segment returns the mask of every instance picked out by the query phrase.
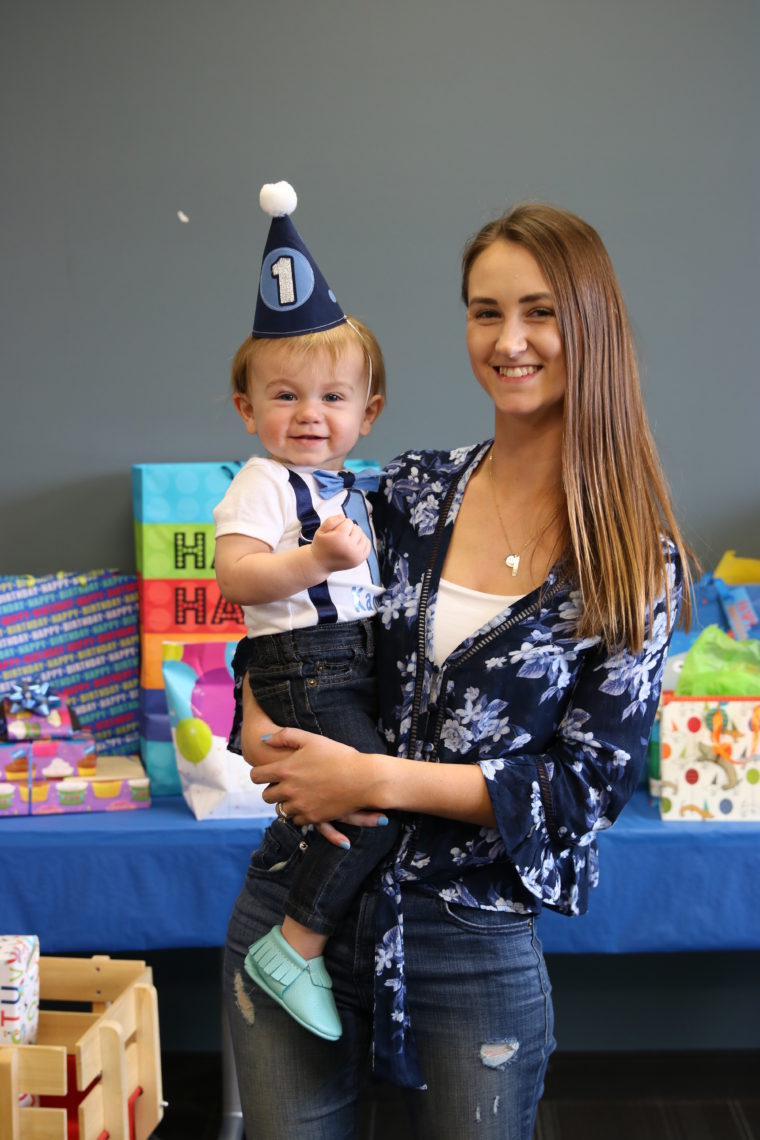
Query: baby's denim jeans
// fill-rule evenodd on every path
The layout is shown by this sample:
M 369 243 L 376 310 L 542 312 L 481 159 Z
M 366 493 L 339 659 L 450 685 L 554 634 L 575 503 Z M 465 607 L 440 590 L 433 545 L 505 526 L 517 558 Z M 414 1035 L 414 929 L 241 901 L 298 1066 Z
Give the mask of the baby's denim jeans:
M 254 695 L 265 712 L 277 725 L 295 727 L 321 734 L 365 752 L 386 752 L 386 747 L 376 728 L 374 629 L 371 618 L 356 622 L 325 625 L 242 640 L 232 665 L 237 678 L 246 672 Z M 387 827 L 362 827 L 338 824 L 352 844 L 348 852 L 332 844 L 316 832 L 305 833 L 301 846 L 303 854 L 284 909 L 289 916 L 316 932 L 331 935 L 347 912 L 363 881 L 392 849 L 398 837 L 398 823 L 392 819 Z

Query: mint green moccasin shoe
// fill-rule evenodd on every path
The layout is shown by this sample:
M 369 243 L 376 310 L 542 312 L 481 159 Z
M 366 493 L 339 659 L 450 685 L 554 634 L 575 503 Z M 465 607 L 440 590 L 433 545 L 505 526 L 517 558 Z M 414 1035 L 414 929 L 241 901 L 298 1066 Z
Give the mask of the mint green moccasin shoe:
M 277 925 L 250 947 L 244 963 L 247 974 L 302 1026 L 323 1039 L 334 1041 L 342 1036 L 342 1027 L 332 991 L 332 982 L 326 969 L 323 957 L 308 960 L 301 957 L 282 936 L 281 927 Z

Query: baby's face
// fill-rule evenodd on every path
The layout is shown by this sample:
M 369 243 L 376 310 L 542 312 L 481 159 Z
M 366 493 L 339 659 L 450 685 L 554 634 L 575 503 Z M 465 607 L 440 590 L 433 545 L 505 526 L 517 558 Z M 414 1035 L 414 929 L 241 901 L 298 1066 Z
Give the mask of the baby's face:
M 286 344 L 271 343 L 261 347 L 251 365 L 247 395 L 235 395 L 235 404 L 250 434 L 256 434 L 272 457 L 295 466 L 316 467 L 339 470 L 360 436 L 367 434 L 382 405 L 380 397 L 374 397 L 367 403 L 368 363 L 360 346 L 348 343 L 336 361 L 325 351 L 319 350 L 303 355 Z

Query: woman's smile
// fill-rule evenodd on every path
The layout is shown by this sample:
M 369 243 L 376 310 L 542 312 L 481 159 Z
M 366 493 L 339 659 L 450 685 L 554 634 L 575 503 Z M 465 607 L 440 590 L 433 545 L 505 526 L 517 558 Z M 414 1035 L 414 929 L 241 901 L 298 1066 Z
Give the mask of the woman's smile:
M 513 365 L 498 365 L 493 365 L 499 376 L 499 380 L 508 382 L 506 386 L 510 385 L 519 386 L 529 383 L 537 378 L 542 369 L 542 365 L 538 364 L 521 365 L 518 368 Z
M 536 376 L 543 366 L 534 364 L 533 365 L 511 366 L 507 366 L 495 365 L 494 367 L 502 378 L 513 380 L 523 380 Z

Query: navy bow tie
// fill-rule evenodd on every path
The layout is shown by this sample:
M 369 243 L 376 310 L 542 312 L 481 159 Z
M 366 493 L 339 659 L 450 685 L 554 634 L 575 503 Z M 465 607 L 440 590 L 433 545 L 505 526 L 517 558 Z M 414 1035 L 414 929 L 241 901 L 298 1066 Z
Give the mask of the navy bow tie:
M 377 490 L 379 486 L 379 473 L 370 469 L 364 469 L 356 473 L 348 470 L 332 471 L 318 469 L 313 472 L 321 497 L 328 498 L 337 494 L 344 488 L 368 492 Z

